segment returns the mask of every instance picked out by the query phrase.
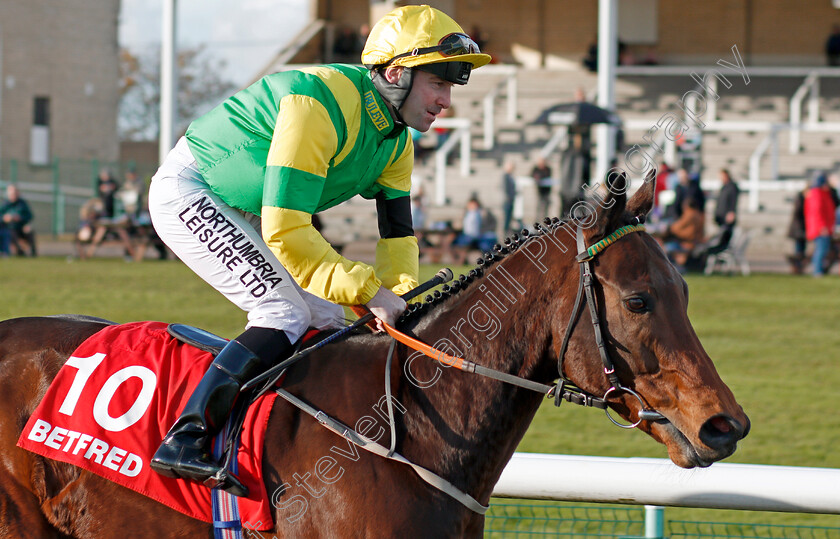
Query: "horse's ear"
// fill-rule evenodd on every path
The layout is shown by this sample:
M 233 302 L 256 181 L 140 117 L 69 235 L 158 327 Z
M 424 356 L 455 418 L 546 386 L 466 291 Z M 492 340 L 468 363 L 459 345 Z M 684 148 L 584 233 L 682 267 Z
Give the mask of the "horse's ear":
M 607 174 L 604 189 L 593 190 L 592 205 L 596 210 L 593 224 L 587 228 L 586 235 L 590 240 L 602 237 L 620 226 L 622 216 L 625 210 L 627 200 L 626 193 L 629 184 L 626 174 L 618 169 L 612 169 Z
M 643 184 L 630 199 L 627 204 L 627 209 L 634 217 L 641 217 L 647 215 L 653 207 L 655 197 L 656 183 L 656 171 L 652 168 L 646 176 Z

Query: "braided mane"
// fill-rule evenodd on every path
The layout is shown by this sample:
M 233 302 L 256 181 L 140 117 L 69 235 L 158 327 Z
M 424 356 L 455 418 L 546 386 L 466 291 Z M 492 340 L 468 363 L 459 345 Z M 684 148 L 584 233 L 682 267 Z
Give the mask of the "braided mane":
M 486 270 L 498 263 L 517 250 L 532 237 L 538 237 L 552 232 L 567 222 L 556 217 L 552 218 L 546 217 L 542 223 L 536 221 L 533 231 L 526 228 L 505 238 L 502 243 L 495 244 L 492 250 L 485 253 L 476 260 L 476 266 L 466 274 L 461 274 L 450 284 L 446 284 L 439 290 L 426 296 L 423 302 L 409 304 L 405 313 L 397 320 L 401 324 L 416 322 L 435 307 L 455 295 L 464 290 L 474 281 L 481 278 Z

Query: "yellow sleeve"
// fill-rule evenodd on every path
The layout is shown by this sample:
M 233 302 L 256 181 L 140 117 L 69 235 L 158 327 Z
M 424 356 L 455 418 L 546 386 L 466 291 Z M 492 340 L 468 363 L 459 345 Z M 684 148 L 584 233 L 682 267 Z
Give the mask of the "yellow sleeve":
M 414 148 L 409 136 L 401 153 L 397 155 L 396 151 L 398 147 L 395 148 L 395 153 L 390 164 L 385 169 L 377 180 L 377 183 L 389 198 L 408 195 L 411 188 L 411 177 L 413 169 L 414 159 Z
M 391 290 L 399 296 L 418 286 L 419 264 L 419 250 L 416 237 L 412 236 L 395 238 L 381 239 L 377 242 L 375 268 L 376 274 L 382 281 L 382 285 Z
M 267 206 L 262 207 L 262 222 L 263 237 L 270 249 L 299 285 L 309 292 L 327 300 L 342 305 L 359 305 L 367 303 L 375 295 L 382 283 L 376 276 L 374 268 L 364 263 L 351 261 L 338 254 L 311 224 L 311 214 L 301 211 Z

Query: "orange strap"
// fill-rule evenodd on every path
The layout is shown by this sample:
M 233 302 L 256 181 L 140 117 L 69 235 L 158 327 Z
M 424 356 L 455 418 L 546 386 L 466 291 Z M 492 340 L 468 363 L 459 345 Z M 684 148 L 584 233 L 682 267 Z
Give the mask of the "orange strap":
M 401 332 L 384 322 L 381 323 L 390 336 L 401 343 L 413 349 L 421 352 L 431 358 L 439 362 L 463 371 L 475 372 L 475 364 L 462 358 L 456 357 L 446 353 Z

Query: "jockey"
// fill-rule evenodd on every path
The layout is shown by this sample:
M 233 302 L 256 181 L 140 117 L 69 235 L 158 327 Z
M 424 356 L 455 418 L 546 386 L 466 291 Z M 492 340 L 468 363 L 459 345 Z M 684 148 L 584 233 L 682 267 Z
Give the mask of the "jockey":
M 360 59 L 365 67 L 339 64 L 311 67 L 268 75 L 193 122 L 154 176 L 148 200 L 154 226 L 160 237 L 188 267 L 248 314 L 246 330 L 223 348 L 201 380 L 152 459 L 151 467 L 164 476 L 185 478 L 220 487 L 236 495 L 247 495 L 247 489 L 232 475 L 220 477 L 220 467 L 209 454 L 210 439 L 222 428 L 244 383 L 287 357 L 308 327 L 322 329 L 344 325 L 343 306 L 365 305 L 378 319 L 393 323 L 406 307 L 399 295 L 418 285 L 418 249 L 411 222 L 409 196 L 414 149 L 406 126 L 425 132 L 440 112 L 451 105 L 451 86 L 467 84 L 471 70 L 491 61 L 452 18 L 429 6 L 410 5 L 391 11 L 372 29 Z M 379 234 L 374 267 L 340 256 L 312 225 L 312 215 L 357 195 L 376 200 Z

